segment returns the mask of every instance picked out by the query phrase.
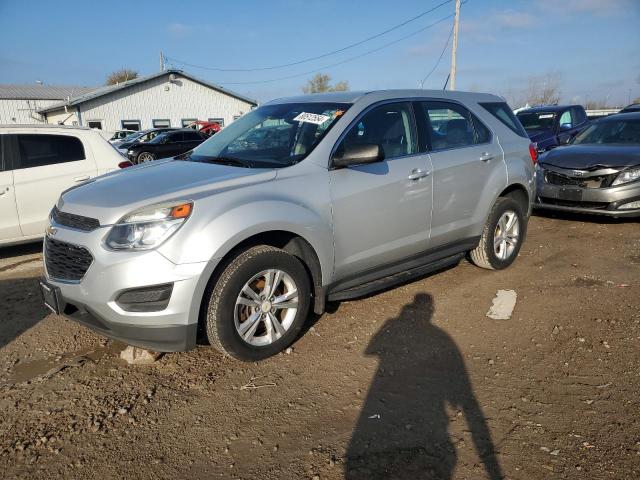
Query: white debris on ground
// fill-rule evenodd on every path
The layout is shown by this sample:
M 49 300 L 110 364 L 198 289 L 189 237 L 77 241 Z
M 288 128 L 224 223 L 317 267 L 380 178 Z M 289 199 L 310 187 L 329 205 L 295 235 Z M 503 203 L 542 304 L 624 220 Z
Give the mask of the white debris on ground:
M 517 294 L 514 290 L 498 290 L 496 296 L 494 297 L 492 306 L 485 316 L 495 320 L 508 320 L 510 319 L 516 304 Z
M 145 365 L 152 364 L 162 356 L 162 352 L 155 352 L 132 346 L 127 346 L 120 354 L 120 358 L 124 360 L 129 364 L 134 365 Z

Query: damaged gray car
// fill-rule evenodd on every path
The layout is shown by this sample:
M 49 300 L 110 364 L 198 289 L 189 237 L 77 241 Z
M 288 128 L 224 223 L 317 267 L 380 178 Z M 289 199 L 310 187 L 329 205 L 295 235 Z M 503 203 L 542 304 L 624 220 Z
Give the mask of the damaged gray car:
M 614 217 L 640 217 L 640 113 L 625 113 L 604 118 L 594 123 L 578 135 L 569 145 L 557 148 L 541 156 L 537 169 L 537 201 L 534 208 L 603 215 Z

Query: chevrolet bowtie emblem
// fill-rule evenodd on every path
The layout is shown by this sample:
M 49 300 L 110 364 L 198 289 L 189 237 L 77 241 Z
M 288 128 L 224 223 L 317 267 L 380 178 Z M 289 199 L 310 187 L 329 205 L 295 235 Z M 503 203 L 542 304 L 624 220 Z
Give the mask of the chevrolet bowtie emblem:
M 45 233 L 46 233 L 47 236 L 55 236 L 58 230 L 56 227 L 49 225 L 46 229 Z

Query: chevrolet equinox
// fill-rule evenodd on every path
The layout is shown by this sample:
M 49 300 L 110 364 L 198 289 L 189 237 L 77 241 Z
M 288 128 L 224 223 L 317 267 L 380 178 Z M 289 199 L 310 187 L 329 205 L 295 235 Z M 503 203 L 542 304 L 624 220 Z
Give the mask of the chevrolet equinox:
M 101 176 L 64 192 L 51 212 L 44 245 L 45 276 L 40 284 L 47 307 L 100 333 L 136 346 L 162 351 L 185 351 L 195 346 L 198 338 L 211 344 L 224 353 L 245 361 L 261 360 L 284 349 L 294 341 L 311 309 L 321 315 L 326 302 L 356 298 L 458 263 L 466 254 L 478 267 L 500 270 L 514 262 L 525 237 L 534 191 L 536 151 L 523 128 L 503 99 L 489 94 L 419 90 L 323 93 L 272 101 L 248 113 L 199 146 L 184 154 Z

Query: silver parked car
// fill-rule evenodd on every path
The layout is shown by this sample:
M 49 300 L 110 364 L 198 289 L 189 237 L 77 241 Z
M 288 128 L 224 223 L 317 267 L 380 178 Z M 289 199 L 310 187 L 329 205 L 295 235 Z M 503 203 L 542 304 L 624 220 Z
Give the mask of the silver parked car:
M 52 211 L 44 249 L 45 275 L 41 287 L 48 307 L 108 336 L 158 351 L 180 351 L 192 348 L 200 337 L 228 354 L 243 360 L 258 360 L 279 352 L 295 340 L 311 308 L 320 315 L 327 301 L 355 298 L 459 262 L 467 252 L 476 266 L 502 270 L 514 261 L 525 237 L 534 191 L 535 150 L 505 101 L 489 94 L 419 90 L 321 94 L 273 101 L 251 111 L 190 152 L 106 176 L 65 192 Z

